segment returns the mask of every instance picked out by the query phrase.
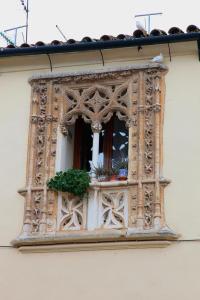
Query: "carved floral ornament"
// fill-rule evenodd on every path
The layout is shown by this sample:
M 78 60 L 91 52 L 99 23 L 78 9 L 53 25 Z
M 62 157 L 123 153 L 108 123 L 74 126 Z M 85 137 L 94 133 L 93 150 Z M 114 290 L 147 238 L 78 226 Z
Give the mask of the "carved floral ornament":
M 115 112 L 119 119 L 125 121 L 128 126 L 130 122 L 130 107 L 129 86 L 127 82 L 123 83 L 123 84 L 107 86 L 98 84 L 94 84 L 88 87 L 75 90 L 69 88 L 65 88 L 64 93 L 65 108 L 65 112 L 64 117 L 62 122 L 63 126 L 68 126 L 74 124 L 79 115 L 81 115 L 86 123 L 90 123 L 93 130 L 96 131 L 100 131 L 102 126 L 100 125 L 103 123 L 107 123 Z
M 163 66 L 156 64 L 109 71 L 83 74 L 64 74 L 35 78 L 31 80 L 32 94 L 27 169 L 26 187 L 19 192 L 25 197 L 25 206 L 24 221 L 22 233 L 13 243 L 18 246 L 37 243 L 39 238 L 41 244 L 63 241 L 91 240 L 130 239 L 158 239 L 173 239 L 177 236 L 166 226 L 164 212 L 164 188 L 169 182 L 162 177 L 162 152 L 163 144 L 162 137 L 164 110 L 164 96 L 165 92 L 164 77 L 167 69 Z M 56 152 L 58 140 L 58 129 L 60 128 L 63 134 L 67 134 L 69 126 L 73 125 L 80 115 L 86 123 L 90 123 L 93 131 L 100 131 L 102 123 L 108 122 L 114 113 L 125 122 L 129 130 L 129 169 L 128 180 L 122 184 L 91 185 L 88 197 L 81 202 L 77 198 L 71 199 L 66 195 L 53 192 L 47 189 L 46 181 L 55 174 Z M 93 207 L 96 207 L 95 213 Z

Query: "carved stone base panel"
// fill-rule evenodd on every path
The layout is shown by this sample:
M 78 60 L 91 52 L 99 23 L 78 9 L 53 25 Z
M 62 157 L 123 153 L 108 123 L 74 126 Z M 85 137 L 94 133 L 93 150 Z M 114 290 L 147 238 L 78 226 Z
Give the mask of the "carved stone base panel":
M 86 225 L 87 199 L 81 199 L 81 198 L 68 193 L 60 193 L 59 195 L 59 199 L 57 200 L 61 203 L 58 206 L 59 211 L 58 214 L 59 215 L 58 224 L 59 230 L 63 231 L 72 230 L 80 230 L 85 229 Z
M 128 200 L 129 210 L 129 227 L 136 227 L 137 220 L 137 216 L 138 200 L 138 186 L 136 185 L 134 186 L 129 187 L 128 193 L 128 197 L 129 201 Z
M 27 193 L 22 193 L 22 194 L 24 197 L 25 202 L 24 205 L 24 218 L 23 222 L 22 235 L 30 235 L 32 230 L 32 206 L 31 208 L 32 200 L 30 191 Z
M 47 196 L 47 228 L 47 232 L 54 232 L 56 231 L 57 217 L 57 207 L 58 197 L 58 193 L 52 191 L 48 191 Z
M 144 184 L 143 187 L 144 206 L 144 229 L 149 229 L 153 227 L 154 225 L 155 206 L 155 185 L 153 184 Z
M 162 228 L 167 226 L 165 217 L 164 208 L 164 190 L 166 186 L 167 185 L 160 184 L 160 199 L 158 209 L 158 216 L 160 216 L 159 219 L 160 223 L 160 227 Z M 155 215 L 156 213 L 156 207 L 155 209 Z M 156 224 L 155 225 L 156 227 Z
M 127 227 L 128 219 L 128 207 L 127 190 L 103 190 L 105 191 L 101 191 L 100 198 L 100 223 L 102 228 L 122 228 Z
M 42 216 L 42 209 L 44 198 L 44 196 L 43 191 L 35 191 L 37 192 L 32 192 L 32 202 L 31 206 L 32 218 L 32 228 L 31 232 L 34 233 L 39 233 L 40 231 Z

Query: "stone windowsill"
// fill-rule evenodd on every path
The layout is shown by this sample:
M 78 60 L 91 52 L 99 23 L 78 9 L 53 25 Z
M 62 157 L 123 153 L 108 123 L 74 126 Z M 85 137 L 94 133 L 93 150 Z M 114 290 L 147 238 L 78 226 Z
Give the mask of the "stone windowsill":
M 123 229 L 100 230 L 86 231 L 81 231 L 59 232 L 51 234 L 33 234 L 30 236 L 24 236 L 22 235 L 11 243 L 14 247 L 29 246 L 54 245 L 64 244 L 68 245 L 73 244 L 89 244 L 94 243 L 98 244 L 104 242 L 115 242 L 115 246 L 119 242 L 129 242 L 133 241 L 137 242 L 156 241 L 170 241 L 178 239 L 178 235 L 176 234 L 167 227 L 156 231 L 155 229 L 147 230 L 137 230 L 133 228 Z
M 132 241 L 116 242 L 112 242 L 90 243 L 84 243 L 62 244 L 51 245 L 29 246 L 20 246 L 18 250 L 22 253 L 36 253 L 69 252 L 91 251 L 110 250 L 114 250 L 135 249 L 140 249 L 159 248 L 163 248 L 168 247 L 172 243 L 169 241 L 157 240 L 159 241 Z

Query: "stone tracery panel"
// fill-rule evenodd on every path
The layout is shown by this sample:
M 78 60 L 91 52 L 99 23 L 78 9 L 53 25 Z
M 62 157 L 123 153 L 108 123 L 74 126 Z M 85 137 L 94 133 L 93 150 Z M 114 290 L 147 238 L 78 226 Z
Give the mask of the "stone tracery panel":
M 59 225 L 59 229 L 63 231 L 70 230 L 80 230 L 85 228 L 86 224 L 86 199 L 81 199 L 78 197 L 73 196 L 68 194 L 69 193 L 62 193 L 61 198 L 61 208 L 59 212 L 60 216 L 59 221 L 58 219 Z
M 123 228 L 125 227 L 127 223 L 126 217 L 127 207 L 126 209 L 127 204 L 127 200 L 126 191 L 120 190 L 122 191 L 113 190 L 111 191 L 105 191 L 101 193 L 100 200 L 100 223 L 103 228 Z
M 101 191 L 98 195 L 97 215 L 101 219 L 100 224 L 97 228 L 103 230 L 132 228 L 140 231 L 157 230 L 166 227 L 163 205 L 163 190 L 169 181 L 163 179 L 161 172 L 162 166 L 162 135 L 164 100 L 164 76 L 167 70 L 162 66 L 158 65 L 154 66 L 149 66 L 123 70 L 77 75 L 73 75 L 58 77 L 33 79 L 31 83 L 32 87 L 32 97 L 29 140 L 29 146 L 26 187 L 20 192 L 25 198 L 25 215 L 22 236 L 32 237 L 36 235 L 40 236 L 75 230 L 87 230 L 87 201 L 81 202 L 79 198 L 69 199 L 62 197 L 62 205 L 59 205 L 58 194 L 54 192 L 47 190 L 46 181 L 55 174 L 55 165 L 58 129 L 64 134 L 68 133 L 67 127 L 75 123 L 78 116 L 82 116 L 85 121 L 91 124 L 92 128 L 100 129 L 102 123 L 107 123 L 115 112 L 120 120 L 124 120 L 129 129 L 129 171 L 126 192 L 121 188 L 114 189 L 111 184 L 110 191 L 101 187 Z M 94 192 L 92 186 L 88 196 L 93 198 Z
M 65 110 L 64 117 L 62 123 L 63 125 L 68 126 L 74 124 L 78 116 L 81 115 L 86 123 L 91 123 L 93 128 L 101 127 L 101 124 L 109 121 L 115 111 L 120 120 L 125 120 L 129 125 L 129 117 L 130 113 L 129 109 L 130 105 L 130 98 L 128 94 L 129 85 L 128 81 L 124 83 L 115 85 L 99 84 L 94 84 L 90 86 L 78 89 L 74 89 L 64 86 L 64 100 Z

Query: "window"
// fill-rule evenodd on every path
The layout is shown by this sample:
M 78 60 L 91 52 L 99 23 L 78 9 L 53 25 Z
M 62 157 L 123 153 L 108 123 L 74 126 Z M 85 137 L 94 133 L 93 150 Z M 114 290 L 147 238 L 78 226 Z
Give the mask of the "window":
M 115 114 L 108 123 L 102 125 L 102 129 L 98 135 L 98 157 L 96 162 L 92 163 L 96 165 L 99 164 L 103 166 L 107 169 L 111 169 L 115 161 L 122 159 L 128 160 L 128 130 L 126 126 L 124 121 L 119 120 Z M 73 167 L 90 171 L 91 167 L 93 147 L 93 134 L 90 125 L 84 122 L 83 118 L 78 118 L 75 123 L 74 142 L 74 150 Z
M 92 159 L 92 154 L 93 136 L 92 132 L 91 127 L 90 125 L 84 122 L 82 118 L 78 118 L 75 124 L 75 128 L 74 149 L 74 153 L 73 166 L 74 168 L 87 170 L 89 173 L 90 169 L 90 163 L 89 163 Z
M 131 239 L 171 239 L 176 237 L 166 225 L 164 214 L 164 188 L 169 182 L 163 178 L 162 169 L 162 132 L 164 112 L 164 76 L 166 72 L 165 68 L 159 65 L 145 66 L 140 66 L 102 72 L 79 74 L 54 75 L 50 77 L 41 76 L 30 81 L 32 86 L 32 98 L 29 139 L 27 176 L 26 187 L 20 191 L 25 198 L 25 212 L 22 235 L 15 241 L 15 245 L 38 244 L 76 241 L 103 241 Z M 100 182 L 93 180 L 89 190 L 88 197 L 82 200 L 62 193 L 56 193 L 47 189 L 46 183 L 47 179 L 55 175 L 56 171 L 71 167 L 85 169 L 90 171 L 90 161 L 95 165 L 100 162 L 109 169 L 119 157 L 124 157 L 128 162 L 128 176 L 126 180 Z

